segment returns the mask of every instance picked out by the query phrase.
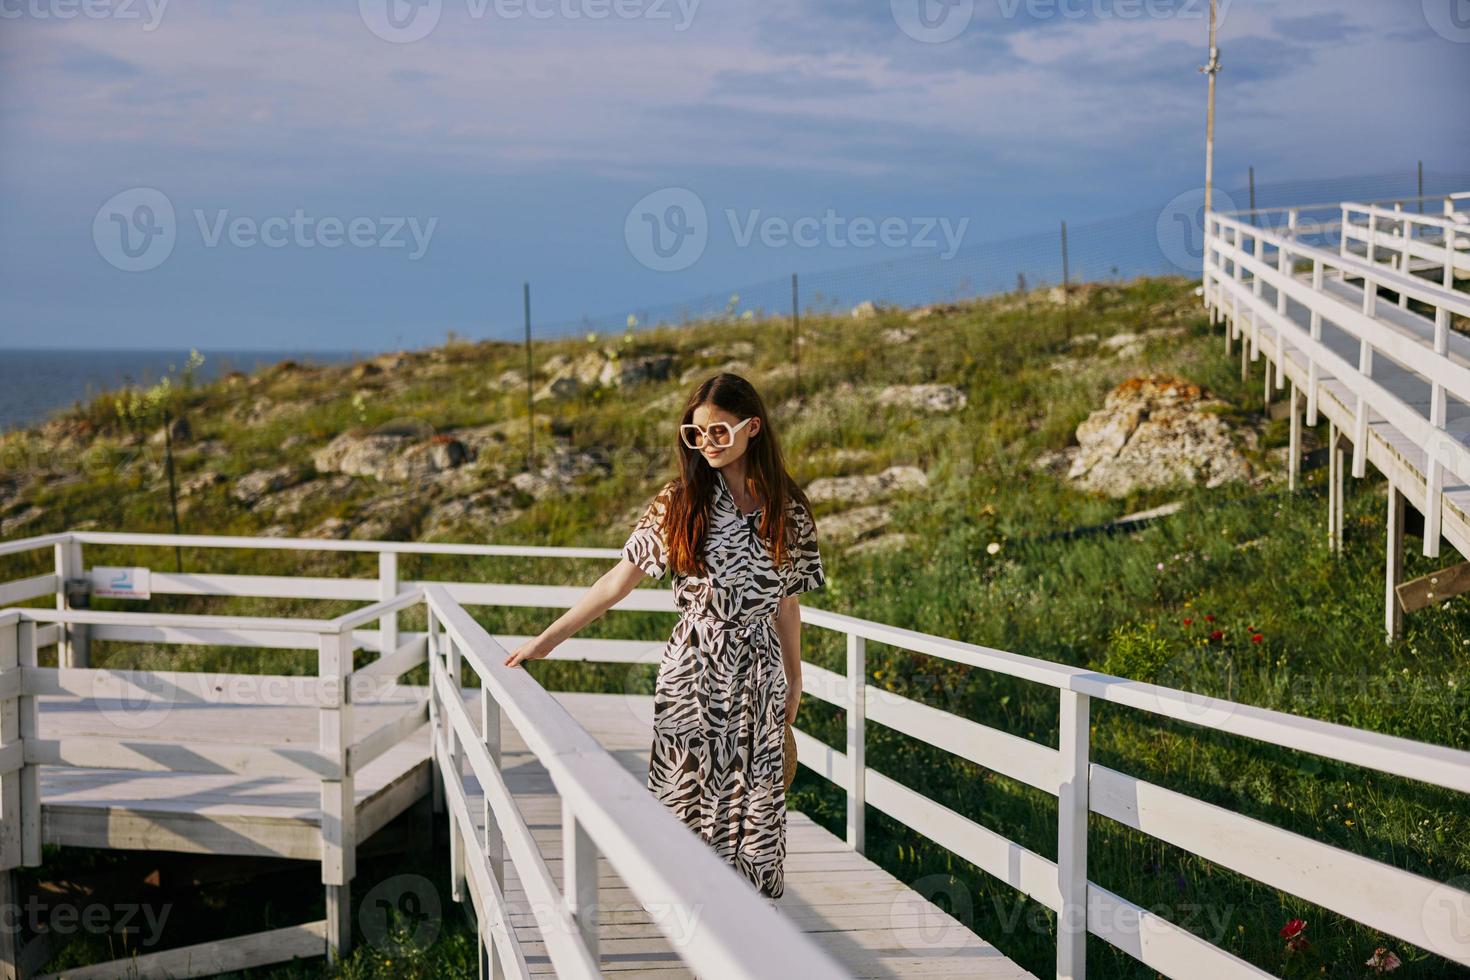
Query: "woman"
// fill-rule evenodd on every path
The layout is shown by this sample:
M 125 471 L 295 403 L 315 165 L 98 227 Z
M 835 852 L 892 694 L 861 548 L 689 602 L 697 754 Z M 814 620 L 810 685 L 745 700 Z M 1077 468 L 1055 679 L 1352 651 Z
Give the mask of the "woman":
M 826 584 L 809 501 L 788 473 L 761 399 L 748 380 L 723 372 L 701 383 L 684 406 L 675 447 L 680 477 L 666 483 L 646 507 L 622 549 L 622 559 L 555 623 L 505 659 L 507 666 L 542 657 L 627 595 L 644 574 L 657 578 L 670 571 L 680 617 L 662 654 L 654 701 L 654 735 L 646 785 L 661 801 L 773 902 L 784 894 L 785 808 L 783 754 L 786 726 L 794 723 L 801 694 L 799 594 Z

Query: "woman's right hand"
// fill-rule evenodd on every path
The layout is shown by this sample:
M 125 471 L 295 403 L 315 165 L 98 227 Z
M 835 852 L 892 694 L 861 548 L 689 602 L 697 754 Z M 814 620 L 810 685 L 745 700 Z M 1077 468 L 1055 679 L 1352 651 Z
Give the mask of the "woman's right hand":
M 503 665 L 512 667 L 519 666 L 523 661 L 545 658 L 551 652 L 549 647 L 544 646 L 538 637 L 523 644 L 506 658 Z

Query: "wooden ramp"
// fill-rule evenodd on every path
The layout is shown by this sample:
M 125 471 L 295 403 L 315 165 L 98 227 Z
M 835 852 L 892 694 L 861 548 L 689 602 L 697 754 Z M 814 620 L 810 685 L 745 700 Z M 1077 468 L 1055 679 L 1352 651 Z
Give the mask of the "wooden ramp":
M 1033 976 L 907 885 L 848 847 L 846 843 L 800 812 L 789 812 L 785 893 L 777 907 L 857 978 L 935 977 L 1022 978 Z M 601 914 L 598 931 L 603 972 L 621 977 L 694 977 L 654 920 L 623 885 L 605 859 L 599 858 Z M 558 692 L 553 695 L 641 783 L 646 777 L 652 733 L 653 697 Z M 511 726 L 502 725 L 502 759 L 506 779 L 539 842 L 558 885 L 562 885 L 561 805 L 549 778 Z M 506 894 L 515 927 L 534 973 L 553 972 L 538 940 L 537 925 L 511 864 L 506 864 Z M 483 813 L 476 790 L 472 813 Z M 474 789 L 473 777 L 467 774 L 466 783 Z M 700 914 L 718 915 L 712 908 Z
M 60 845 L 283 857 L 314 861 L 320 858 L 321 792 L 317 780 L 223 774 L 42 767 L 40 771 L 44 840 Z M 801 813 L 788 813 L 787 889 L 778 907 L 856 978 L 933 977 L 1023 978 L 1032 977 L 963 925 Z M 315 744 L 317 713 L 313 708 L 184 702 L 142 711 L 113 701 L 38 696 L 41 738 L 102 739 L 130 745 L 146 756 L 148 742 L 204 738 L 288 747 Z M 599 858 L 601 913 L 599 933 L 602 970 L 620 977 L 694 977 L 651 913 L 638 903 L 604 858 Z M 361 840 L 429 791 L 429 732 L 427 724 L 364 769 L 355 786 Z M 555 692 L 554 697 L 641 782 L 646 776 L 652 729 L 652 697 Z M 561 803 L 547 774 L 511 724 L 502 723 L 503 772 L 559 886 L 562 882 Z M 532 972 L 553 975 L 532 910 L 511 862 L 506 862 L 506 896 Z M 355 706 L 354 727 L 364 734 L 424 696 L 422 688 L 402 687 L 400 697 Z M 484 813 L 476 782 L 466 770 L 474 814 Z M 676 936 L 694 923 L 687 910 L 683 921 L 672 915 Z M 466 700 L 477 706 L 479 689 L 465 689 Z M 717 908 L 695 914 L 719 915 Z
M 321 860 L 322 785 L 318 779 L 200 772 L 76 768 L 41 765 L 42 840 L 56 845 L 285 858 L 313 861 Z M 38 696 L 40 737 L 74 745 L 91 739 L 132 748 L 136 757 L 149 758 L 150 744 L 195 740 L 277 748 L 315 748 L 318 737 L 318 712 L 314 707 L 196 702 L 129 704 L 114 700 Z M 429 732 L 427 724 L 364 767 L 355 780 L 358 838 L 365 839 L 429 791 Z M 354 704 L 354 735 L 363 736 L 426 697 L 421 688 L 403 687 L 381 699 Z

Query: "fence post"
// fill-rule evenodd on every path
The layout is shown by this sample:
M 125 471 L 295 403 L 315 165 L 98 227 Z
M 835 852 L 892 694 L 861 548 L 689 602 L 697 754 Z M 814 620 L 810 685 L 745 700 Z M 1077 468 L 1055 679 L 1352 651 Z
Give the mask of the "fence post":
M 465 845 L 463 829 L 451 812 L 449 821 L 450 833 L 450 868 L 451 896 L 456 903 L 465 901 Z M 447 760 L 452 768 L 451 772 L 445 774 L 445 779 L 453 779 L 458 786 L 463 786 L 464 754 L 458 732 L 451 721 L 442 725 Z M 444 640 L 445 672 L 451 691 L 457 693 L 462 691 L 461 673 L 462 654 L 455 639 L 446 632 Z
M 379 600 L 393 599 L 398 593 L 398 552 L 382 551 L 379 555 Z M 399 642 L 399 619 L 398 612 L 394 610 L 379 619 L 380 643 L 380 658 L 396 652 Z
M 856 852 L 865 853 L 865 710 L 866 686 L 866 638 L 850 632 L 847 636 L 847 662 L 846 751 L 848 763 L 847 829 L 847 844 Z
M 432 745 L 430 760 L 431 766 L 431 794 L 432 810 L 435 814 L 442 815 L 446 814 L 445 791 L 443 782 L 444 776 L 439 760 L 438 749 L 442 741 L 444 724 L 436 686 L 433 681 L 433 673 L 439 653 L 439 641 L 440 635 L 438 618 L 432 604 L 426 604 L 427 656 L 430 669 L 429 702 Z
M 57 577 L 56 610 L 65 610 L 69 608 L 67 583 L 69 579 L 81 577 L 85 574 L 81 542 L 69 540 L 55 544 L 55 570 Z M 65 668 L 84 668 L 89 666 L 88 626 L 84 624 L 58 623 L 58 666 Z
M 1366 398 L 1360 394 L 1357 399 L 1354 425 L 1351 471 L 1353 478 L 1363 478 L 1366 472 L 1368 423 Z M 1369 318 L 1376 318 L 1377 288 L 1371 273 L 1364 273 L 1362 313 Z M 1366 336 L 1360 337 L 1358 370 L 1366 378 L 1372 378 L 1373 349 Z
M 1090 759 L 1089 752 L 1090 697 L 1064 688 L 1060 693 L 1059 749 L 1060 761 L 1057 868 L 1060 902 L 1058 921 L 1057 980 L 1085 980 L 1086 958 L 1088 894 L 1088 836 Z
M 326 889 L 327 930 L 326 935 L 328 961 L 334 964 L 341 962 L 351 948 L 350 882 L 355 874 L 355 817 L 354 777 L 347 771 L 347 751 L 353 733 L 352 706 L 348 681 L 353 663 L 353 647 L 350 632 L 320 634 L 319 640 L 319 684 L 332 695 L 325 699 L 319 709 L 320 750 L 336 761 L 338 778 L 321 780 L 322 879 Z
M 563 895 L 569 912 L 575 919 L 579 932 L 593 962 L 599 962 L 598 925 L 598 854 L 595 845 L 582 822 L 577 819 L 569 804 L 563 799 L 562 807 L 563 859 Z
M 504 836 L 496 818 L 487 793 L 482 793 L 484 831 L 483 844 L 486 860 L 503 897 L 505 893 L 505 880 L 504 861 L 505 857 Z M 482 679 L 480 700 L 481 714 L 481 734 L 487 752 L 495 769 L 501 772 L 502 766 L 501 712 L 499 705 L 491 696 Z M 481 975 L 486 980 L 503 980 L 504 974 L 502 965 L 495 951 L 493 934 L 484 931 L 486 962 L 482 962 Z M 496 908 L 493 913 L 508 921 L 506 908 Z
M 1320 257 L 1313 259 L 1312 288 L 1315 294 L 1310 319 L 1310 335 L 1313 341 L 1320 343 L 1322 316 L 1320 311 L 1322 291 L 1324 287 L 1325 270 Z M 1319 425 L 1318 412 L 1318 380 L 1319 370 L 1316 351 L 1311 349 L 1308 354 L 1308 374 L 1306 414 L 1306 423 L 1310 428 Z
M 21 790 L 24 749 L 20 726 L 20 620 L 0 627 L 0 980 L 17 980 L 20 975 L 21 941 L 20 916 L 13 912 L 21 906 L 14 869 L 22 865 L 22 811 Z

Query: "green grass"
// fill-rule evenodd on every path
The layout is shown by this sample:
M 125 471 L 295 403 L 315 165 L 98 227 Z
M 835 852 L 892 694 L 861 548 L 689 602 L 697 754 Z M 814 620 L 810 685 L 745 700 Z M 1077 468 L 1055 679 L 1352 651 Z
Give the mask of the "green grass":
M 1101 334 L 1185 326 L 1127 362 L 1100 355 L 1078 371 L 1051 371 L 1068 326 L 1059 308 L 1040 299 L 1005 297 L 910 325 L 900 312 L 873 321 L 803 318 L 802 409 L 789 413 L 788 324 L 745 322 L 664 329 L 597 341 L 624 354 L 674 350 L 677 373 L 697 363 L 692 352 L 742 339 L 755 345 L 751 379 L 763 392 L 798 481 L 907 463 L 929 473 L 928 491 L 894 502 L 894 529 L 913 534 L 923 547 L 861 556 L 823 545 L 829 585 L 811 604 L 886 623 L 1423 741 L 1470 749 L 1470 618 L 1461 599 L 1407 616 L 1404 637 L 1388 645 L 1382 631 L 1385 501 L 1380 477 L 1348 481 L 1344 552 L 1327 550 L 1324 471 L 1308 473 L 1296 495 L 1277 486 L 1155 489 L 1121 501 L 1089 495 L 1027 465 L 1041 450 L 1058 449 L 1113 385 L 1131 375 L 1166 370 L 1229 400 L 1232 423 L 1261 421 L 1260 367 L 1245 381 L 1202 315 L 1188 281 L 1146 280 L 1094 290 L 1069 316 L 1072 331 Z M 1099 703 L 1091 717 L 1095 762 L 1439 881 L 1470 875 L 1470 813 L 1457 794 Z M 524 351 L 510 344 L 453 344 L 438 371 L 391 397 L 370 393 L 356 406 L 342 372 L 270 372 L 258 387 L 210 385 L 192 393 L 195 437 L 222 439 L 231 454 L 213 463 L 185 454 L 180 479 L 210 464 L 232 475 L 310 458 L 310 451 L 347 426 L 413 415 L 441 429 L 525 416 L 524 390 L 497 392 L 491 379 L 524 365 Z M 1091 820 L 1090 878 L 1275 974 L 1283 966 L 1280 926 L 1301 916 L 1328 978 L 1362 977 L 1375 946 L 1387 945 L 1405 961 L 1399 977 L 1453 977 L 1465 970 L 1096 816 Z M 612 471 L 564 497 L 531 501 L 507 524 L 450 535 L 459 541 L 618 546 L 628 532 L 620 517 L 642 503 L 669 466 L 673 413 L 641 410 L 683 386 L 673 381 L 541 406 L 581 449 L 603 448 Z M 1039 976 L 1051 973 L 1056 939 L 1050 912 L 871 809 L 867 853 Z M 1055 857 L 1056 800 L 873 723 L 868 729 L 869 765 L 1042 855 Z M 869 682 L 1043 744 L 1057 742 L 1057 696 L 1053 690 L 869 643 Z M 48 510 L 23 533 L 39 534 L 94 519 L 102 529 L 168 530 L 167 494 L 154 461 L 119 467 L 134 450 L 116 443 L 104 404 L 79 409 L 103 435 L 84 480 L 40 484 L 27 497 Z M 410 557 L 402 576 L 589 585 L 605 562 Z M 373 556 L 264 552 L 254 555 L 185 549 L 185 567 L 261 574 L 375 576 Z M 99 649 L 96 662 L 119 666 L 312 672 L 304 655 L 269 651 Z M 964 388 L 969 405 L 952 415 L 918 416 L 840 392 L 838 385 L 943 382 Z M 653 668 L 535 662 L 530 669 L 552 689 L 651 692 Z M 165 597 L 150 609 L 320 616 L 344 611 L 343 603 Z M 185 532 L 257 533 L 263 521 L 218 488 L 200 496 L 183 520 Z M 789 804 L 842 835 L 844 795 L 802 769 Z M 1047 533 L 1099 522 L 1178 498 L 1184 510 L 1133 533 L 1048 540 Z M 423 974 L 474 976 L 473 946 L 453 911 Z M 304 412 L 252 430 L 230 420 L 255 398 L 323 398 Z M 587 633 L 661 640 L 671 622 L 662 614 L 618 613 Z M 1093 977 L 1146 978 L 1154 973 L 1093 938 L 1089 966 Z M 478 609 L 493 631 L 535 633 L 551 619 L 552 610 Z M 808 697 L 799 724 L 836 747 L 843 744 L 842 713 Z M 172 550 L 87 547 L 87 562 L 173 566 Z M 357 978 L 417 975 L 369 947 L 338 974 Z M 299 516 L 299 529 L 350 510 L 380 488 L 360 479 L 351 492 Z M 842 672 L 843 639 L 807 628 L 803 657 Z M 1422 557 L 1413 537 L 1406 546 L 1406 578 L 1453 562 Z M 1286 442 L 1286 422 L 1266 422 L 1255 464 Z M 49 553 L 0 565 L 6 579 L 45 571 Z M 917 336 L 898 352 L 876 338 L 889 326 L 912 326 Z M 868 461 L 836 468 L 822 462 L 832 449 L 865 450 Z M 513 473 L 527 450 L 520 427 L 500 452 Z M 538 363 L 557 351 L 580 355 L 584 339 L 539 344 Z M 316 968 L 257 972 L 257 976 L 316 976 Z M 297 432 L 311 440 L 282 451 Z

